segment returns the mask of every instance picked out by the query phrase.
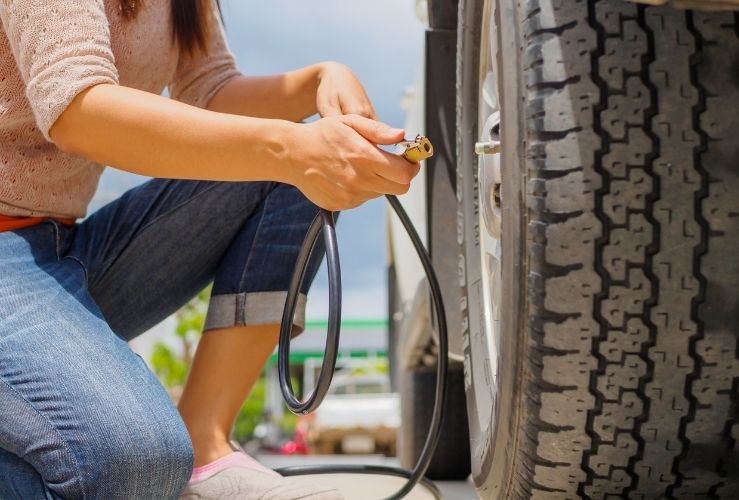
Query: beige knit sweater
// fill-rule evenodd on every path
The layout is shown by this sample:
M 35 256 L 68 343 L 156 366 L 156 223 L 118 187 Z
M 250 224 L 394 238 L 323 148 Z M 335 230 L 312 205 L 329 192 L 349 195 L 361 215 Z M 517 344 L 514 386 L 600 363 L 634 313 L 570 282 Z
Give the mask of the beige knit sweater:
M 194 105 L 203 107 L 228 80 L 237 74 L 234 60 L 225 43 L 222 30 L 214 30 L 209 56 L 181 57 L 171 37 L 170 0 L 147 0 L 134 21 L 122 18 L 118 0 L 0 0 L 0 214 L 14 216 L 49 216 L 67 218 L 83 217 L 96 188 L 103 167 L 81 157 L 61 152 L 49 139 L 49 129 L 78 93 L 96 84 L 117 84 L 159 94 L 167 87 L 172 98 Z

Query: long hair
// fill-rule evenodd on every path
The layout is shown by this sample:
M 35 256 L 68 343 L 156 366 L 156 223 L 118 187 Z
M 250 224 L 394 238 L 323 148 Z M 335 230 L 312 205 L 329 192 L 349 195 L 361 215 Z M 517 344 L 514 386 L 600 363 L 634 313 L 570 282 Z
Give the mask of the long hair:
M 214 28 L 215 22 L 212 5 L 215 1 L 220 13 L 220 6 L 217 0 L 171 0 L 172 34 L 173 40 L 183 52 L 193 55 L 197 50 L 207 52 L 210 30 Z M 132 18 L 136 16 L 143 0 L 120 0 L 121 9 L 125 17 Z

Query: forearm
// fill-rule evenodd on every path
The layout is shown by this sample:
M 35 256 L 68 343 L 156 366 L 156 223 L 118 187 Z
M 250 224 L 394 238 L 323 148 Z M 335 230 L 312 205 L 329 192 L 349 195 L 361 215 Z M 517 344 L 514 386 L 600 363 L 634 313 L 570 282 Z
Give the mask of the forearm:
M 204 110 L 149 93 L 116 85 L 97 85 L 78 95 L 50 130 L 51 139 L 63 150 L 84 156 L 94 161 L 132 172 L 153 177 L 231 181 L 266 180 L 289 181 L 290 160 L 286 158 L 284 145 L 294 124 L 279 120 L 268 120 L 238 116 Z
M 231 79 L 211 100 L 208 106 L 209 110 L 245 116 L 264 118 L 275 118 L 293 121 L 301 121 L 317 112 L 316 101 L 316 91 L 320 82 L 321 71 L 325 63 L 320 63 L 279 75 L 250 77 L 242 76 Z

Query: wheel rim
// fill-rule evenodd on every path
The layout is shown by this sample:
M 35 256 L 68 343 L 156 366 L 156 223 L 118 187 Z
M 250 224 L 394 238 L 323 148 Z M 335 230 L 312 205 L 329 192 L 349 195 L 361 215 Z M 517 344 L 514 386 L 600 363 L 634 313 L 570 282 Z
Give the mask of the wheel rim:
M 473 370 L 478 421 L 481 433 L 486 436 L 493 430 L 497 395 L 498 357 L 498 340 L 500 333 L 500 308 L 502 284 L 501 267 L 501 246 L 500 167 L 500 154 L 479 154 L 477 169 L 478 214 L 479 220 L 479 256 L 481 268 L 481 309 L 484 328 L 481 335 L 475 335 L 470 340 L 472 344 L 470 351 L 473 358 L 473 365 L 485 367 L 479 370 Z M 490 14 L 490 2 L 486 2 L 483 11 L 480 49 L 478 117 L 479 142 L 486 143 L 499 140 L 500 119 L 495 70 L 493 58 L 494 51 L 491 36 L 493 18 Z M 487 443 L 480 441 L 478 453 L 484 454 Z

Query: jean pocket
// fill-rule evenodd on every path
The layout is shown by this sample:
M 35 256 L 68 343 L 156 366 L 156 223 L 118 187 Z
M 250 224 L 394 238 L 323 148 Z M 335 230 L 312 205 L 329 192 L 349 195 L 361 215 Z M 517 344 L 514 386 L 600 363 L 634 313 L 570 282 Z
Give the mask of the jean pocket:
M 61 260 L 63 258 L 67 248 L 68 248 L 71 241 L 71 235 L 72 229 L 55 220 L 50 219 L 43 222 L 51 230 L 57 260 Z
M 46 222 L 51 229 L 53 234 L 56 256 L 58 262 L 64 259 L 69 259 L 77 263 L 82 269 L 84 276 L 84 281 L 85 289 L 88 289 L 89 282 L 88 275 L 88 270 L 84 262 L 75 256 L 67 253 L 73 240 L 76 229 L 76 224 L 73 226 L 68 226 L 54 220 L 47 220 Z

